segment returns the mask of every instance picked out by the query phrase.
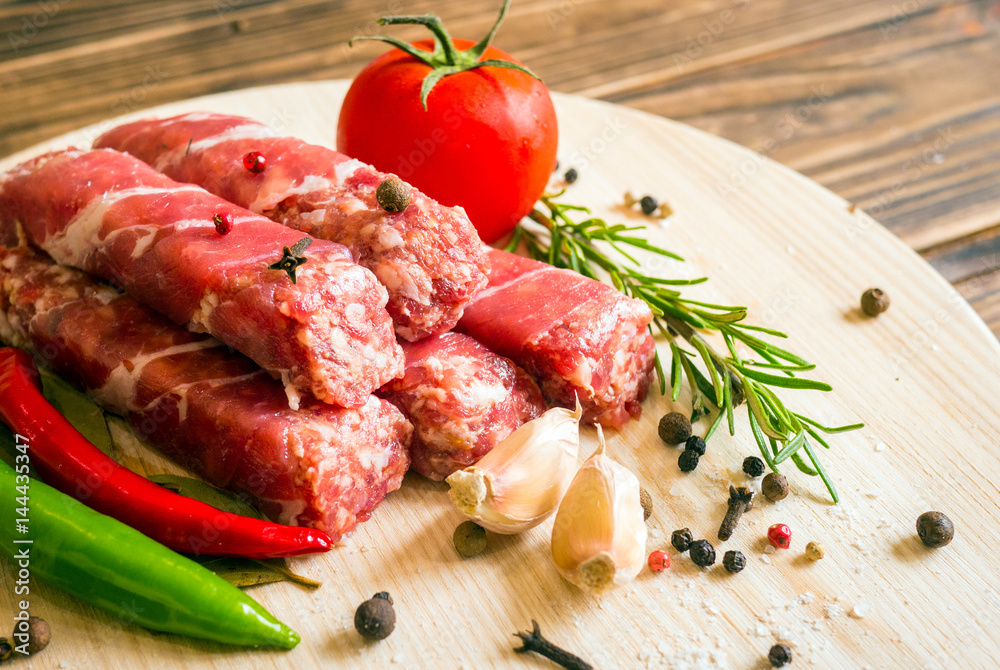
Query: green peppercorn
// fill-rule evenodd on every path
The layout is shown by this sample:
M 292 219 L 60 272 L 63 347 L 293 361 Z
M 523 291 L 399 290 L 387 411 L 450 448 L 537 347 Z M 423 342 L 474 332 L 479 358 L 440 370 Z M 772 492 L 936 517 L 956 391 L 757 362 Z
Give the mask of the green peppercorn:
M 694 451 L 700 456 L 704 455 L 706 451 L 706 443 L 702 437 L 693 435 L 685 441 L 685 451 Z
M 871 317 L 875 317 L 886 311 L 890 305 L 890 300 L 887 294 L 878 288 L 870 288 L 864 292 L 861 298 L 861 307 L 864 314 Z
M 691 437 L 692 431 L 690 419 L 684 414 L 677 412 L 670 412 L 662 417 L 658 426 L 658 433 L 661 439 L 667 444 L 674 445 L 686 442 Z
M 673 531 L 671 538 L 671 545 L 679 552 L 684 552 L 688 550 L 693 540 L 692 532 L 687 528 L 677 530 Z
M 684 450 L 678 458 L 678 466 L 682 472 L 691 472 L 697 468 L 700 458 L 699 454 L 695 451 L 691 450 Z
M 578 178 L 578 172 L 575 168 L 571 168 L 566 171 L 564 175 L 564 179 L 567 184 L 571 184 L 575 182 Z
M 729 550 L 724 554 L 723 563 L 725 569 L 731 573 L 737 573 L 743 570 L 746 565 L 746 559 L 742 552 L 735 550 Z
M 458 553 L 465 558 L 471 558 L 485 551 L 487 547 L 487 538 L 485 529 L 472 521 L 466 521 L 457 526 L 453 535 L 453 543 Z
M 389 636 L 393 631 L 396 619 L 394 609 L 390 599 L 385 591 L 364 602 L 357 608 L 354 619 L 355 629 L 365 638 L 371 640 L 380 640 Z
M 639 202 L 642 212 L 647 215 L 652 215 L 656 210 L 659 204 L 656 198 L 646 195 Z
M 784 499 L 788 495 L 789 487 L 786 477 L 774 472 L 770 472 L 762 481 L 762 492 L 767 499 L 774 502 Z
M 939 548 L 945 546 L 951 542 L 954 536 L 954 526 L 951 520 L 941 512 L 932 511 L 919 515 L 916 526 L 918 534 L 924 545 L 931 548 Z
M 754 456 L 749 456 L 744 459 L 742 466 L 743 472 L 749 476 L 754 478 L 762 476 L 764 474 L 765 468 L 764 462 L 759 458 Z
M 643 509 L 643 515 L 644 521 L 649 519 L 653 510 L 653 501 L 651 496 L 647 489 L 640 487 L 640 503 Z
M 402 212 L 410 205 L 411 187 L 396 176 L 390 176 L 380 183 L 376 190 L 376 199 L 379 205 L 386 211 L 391 213 Z
M 784 644 L 776 644 L 769 650 L 768 659 L 773 667 L 781 667 L 792 661 L 792 654 L 790 648 Z
M 701 567 L 710 567 L 716 562 L 716 554 L 714 546 L 706 540 L 697 540 L 690 544 L 689 549 L 691 560 L 697 565 Z

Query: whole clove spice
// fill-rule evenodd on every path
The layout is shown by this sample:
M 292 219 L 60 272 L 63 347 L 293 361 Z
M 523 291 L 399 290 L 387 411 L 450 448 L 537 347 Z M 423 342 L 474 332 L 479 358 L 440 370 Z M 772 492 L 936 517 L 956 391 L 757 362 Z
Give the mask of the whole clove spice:
M 752 508 L 754 494 L 748 487 L 742 486 L 738 488 L 731 485 L 727 513 L 722 523 L 718 532 L 718 538 L 722 541 L 726 541 L 731 537 L 742 514 Z
M 539 625 L 533 618 L 532 622 L 533 628 L 531 632 L 518 632 L 513 634 L 521 639 L 523 646 L 514 648 L 514 652 L 521 653 L 532 652 L 537 653 L 547 658 L 566 670 L 593 670 L 593 666 L 579 657 L 551 643 L 542 636 Z

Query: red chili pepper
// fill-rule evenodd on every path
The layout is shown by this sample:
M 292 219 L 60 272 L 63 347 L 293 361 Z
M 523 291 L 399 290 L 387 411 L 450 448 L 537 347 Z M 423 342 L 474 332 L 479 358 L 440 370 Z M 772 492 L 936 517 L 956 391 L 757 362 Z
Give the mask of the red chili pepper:
M 199 501 L 172 492 L 121 466 L 86 439 L 41 394 L 41 380 L 32 358 L 24 351 L 12 348 L 0 348 L 0 416 L 14 432 L 26 438 L 32 465 L 46 483 L 93 508 L 134 528 L 174 550 L 187 553 L 265 558 L 297 555 L 328 551 L 334 543 L 327 534 L 314 529 L 282 525 L 225 512 Z

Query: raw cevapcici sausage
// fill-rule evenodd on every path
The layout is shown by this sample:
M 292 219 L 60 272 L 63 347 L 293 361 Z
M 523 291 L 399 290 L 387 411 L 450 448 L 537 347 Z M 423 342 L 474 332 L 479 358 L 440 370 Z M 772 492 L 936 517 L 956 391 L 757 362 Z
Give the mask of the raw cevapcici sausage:
M 193 113 L 166 119 L 145 119 L 115 127 L 98 138 L 94 145 L 128 152 L 178 181 L 197 184 L 222 198 L 317 238 L 336 241 L 348 246 L 360 264 L 370 269 L 389 292 L 388 309 L 400 337 L 410 342 L 452 329 L 471 297 L 487 284 L 488 263 L 477 232 L 462 209 L 444 206 L 415 189 L 410 191 L 410 204 L 403 212 L 387 212 L 378 205 L 374 191 L 387 176 L 366 164 L 328 148 L 290 137 L 279 137 L 265 125 L 244 117 L 206 113 Z M 246 169 L 241 158 L 250 152 L 261 152 L 266 158 L 267 168 L 257 172 Z
M 284 380 L 292 408 L 298 404 L 298 392 L 310 393 L 322 401 L 348 407 L 363 406 L 371 392 L 402 372 L 403 359 L 384 306 L 388 296 L 369 271 L 355 264 L 345 246 L 316 239 L 306 253 L 307 261 L 297 269 L 295 283 L 283 270 L 269 269 L 302 234 L 240 208 L 193 185 L 176 183 L 130 155 L 108 150 L 90 151 L 68 150 L 41 155 L 0 176 L 0 240 L 9 246 L 17 244 L 19 229 L 36 245 L 61 263 L 93 273 L 125 289 L 130 296 L 196 332 L 208 332 Z M 215 216 L 230 218 L 233 225 L 228 235 L 216 232 Z
M 333 543 L 327 534 L 314 529 L 273 524 L 258 519 L 231 514 L 164 488 L 127 469 L 102 452 L 75 429 L 41 394 L 41 381 L 30 355 L 25 351 L 8 347 L 0 349 L 0 417 L 17 434 L 27 439 L 31 446 L 31 463 L 50 485 L 68 495 L 72 495 L 97 511 L 115 518 L 174 550 L 187 553 L 261 558 L 292 556 L 329 550 Z

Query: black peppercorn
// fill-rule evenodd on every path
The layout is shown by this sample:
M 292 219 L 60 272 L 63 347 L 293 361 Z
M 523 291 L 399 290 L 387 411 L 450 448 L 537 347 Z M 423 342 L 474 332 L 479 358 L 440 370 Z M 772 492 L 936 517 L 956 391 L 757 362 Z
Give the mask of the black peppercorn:
M 647 489 L 640 487 L 640 503 L 643 509 L 643 515 L 644 521 L 649 519 L 653 510 L 653 501 L 651 496 Z
M 698 540 L 691 543 L 689 547 L 690 557 L 695 564 L 701 567 L 711 567 L 715 562 L 716 558 L 716 554 L 714 546 L 706 540 Z
M 662 417 L 658 426 L 658 433 L 661 439 L 667 444 L 674 445 L 686 442 L 691 437 L 692 431 L 690 419 L 684 414 L 677 412 L 670 412 Z
M 365 638 L 371 640 L 380 640 L 389 636 L 394 629 L 396 617 L 391 600 L 386 592 L 382 592 L 362 603 L 356 611 L 354 619 L 355 629 Z
M 744 473 L 753 478 L 759 477 L 763 475 L 765 470 L 764 462 L 760 458 L 753 456 L 749 456 L 744 459 L 742 467 Z
M 376 199 L 378 203 L 385 211 L 393 213 L 404 211 L 408 206 L 410 202 L 411 189 L 410 186 L 397 177 L 391 176 L 380 183 L 376 190 Z
M 703 438 L 699 436 L 692 436 L 685 441 L 685 451 L 694 451 L 700 456 L 704 455 L 706 451 L 706 444 Z
M 639 202 L 642 212 L 647 215 L 652 215 L 656 210 L 659 204 L 656 198 L 646 195 Z
M 788 483 L 786 477 L 775 472 L 771 472 L 762 480 L 762 492 L 767 499 L 773 502 L 784 499 L 788 495 L 789 489 Z
M 676 530 L 671 534 L 671 545 L 679 552 L 683 552 L 688 550 L 693 540 L 692 532 L 687 528 L 682 529 Z
M 731 573 L 737 573 L 743 570 L 746 565 L 746 559 L 742 552 L 734 550 L 729 550 L 724 554 L 723 563 L 725 569 Z
M 787 645 L 781 644 L 776 644 L 769 650 L 768 659 L 773 667 L 781 667 L 792 661 L 792 654 L 790 649 Z
M 940 548 L 950 543 L 954 536 L 954 526 L 951 520 L 941 512 L 932 511 L 919 515 L 916 526 L 918 534 L 924 545 L 931 548 Z
M 861 298 L 861 307 L 864 314 L 871 317 L 875 317 L 884 312 L 889 308 L 890 300 L 887 294 L 879 288 L 870 288 L 864 292 Z
M 685 450 L 680 455 L 678 459 L 678 466 L 682 472 L 690 472 L 696 469 L 700 459 L 699 455 L 696 451 L 690 450 Z
M 566 183 L 571 184 L 575 182 L 578 178 L 578 173 L 575 168 L 571 168 L 566 171 L 564 175 L 564 179 Z
M 6 661 L 12 656 L 13 652 L 13 647 L 8 639 L 4 638 L 0 638 L 0 662 Z

